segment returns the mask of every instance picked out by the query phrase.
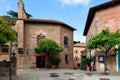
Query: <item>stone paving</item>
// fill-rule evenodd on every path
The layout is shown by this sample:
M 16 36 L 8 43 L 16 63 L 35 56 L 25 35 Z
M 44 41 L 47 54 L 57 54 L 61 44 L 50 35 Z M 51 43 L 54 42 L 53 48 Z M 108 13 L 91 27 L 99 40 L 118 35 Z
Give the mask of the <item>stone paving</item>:
M 27 70 L 23 69 L 25 70 L 19 70 L 17 71 L 17 75 L 12 77 L 12 80 L 100 80 L 100 78 L 107 78 L 109 80 L 120 80 L 120 73 L 112 73 L 111 71 L 110 75 L 104 75 L 100 73 L 96 72 L 88 72 L 80 70 L 64 69 L 25 69 Z M 7 77 L 0 77 L 0 80 L 9 80 L 9 76 Z M 90 74 L 85 74 L 88 73 Z M 55 77 L 52 77 L 53 76 Z

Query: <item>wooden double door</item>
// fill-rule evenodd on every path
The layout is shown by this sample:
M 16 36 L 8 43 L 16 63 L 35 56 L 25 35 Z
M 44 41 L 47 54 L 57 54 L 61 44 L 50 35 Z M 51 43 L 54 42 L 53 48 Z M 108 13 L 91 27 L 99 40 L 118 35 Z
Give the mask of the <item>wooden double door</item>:
M 36 67 L 39 68 L 45 68 L 45 63 L 46 57 L 44 56 L 36 56 Z

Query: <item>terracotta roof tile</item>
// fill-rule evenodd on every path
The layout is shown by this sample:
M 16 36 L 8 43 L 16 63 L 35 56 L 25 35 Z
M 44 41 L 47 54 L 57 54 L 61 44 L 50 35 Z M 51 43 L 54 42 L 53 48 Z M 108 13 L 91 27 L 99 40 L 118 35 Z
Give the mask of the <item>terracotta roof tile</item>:
M 78 43 L 73 45 L 75 46 L 73 47 L 85 47 L 85 44 L 83 43 Z

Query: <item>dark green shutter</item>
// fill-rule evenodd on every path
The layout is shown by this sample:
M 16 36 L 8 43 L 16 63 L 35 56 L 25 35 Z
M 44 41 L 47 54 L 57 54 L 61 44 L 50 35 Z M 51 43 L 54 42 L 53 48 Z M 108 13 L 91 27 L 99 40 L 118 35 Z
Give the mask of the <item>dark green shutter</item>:
M 120 71 L 120 50 L 118 53 L 118 71 Z

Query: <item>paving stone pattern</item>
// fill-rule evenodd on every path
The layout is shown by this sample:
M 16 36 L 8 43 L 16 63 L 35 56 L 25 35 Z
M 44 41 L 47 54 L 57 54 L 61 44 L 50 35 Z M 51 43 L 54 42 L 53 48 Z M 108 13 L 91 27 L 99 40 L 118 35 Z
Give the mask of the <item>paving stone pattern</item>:
M 65 69 L 27 69 L 25 70 L 19 70 L 17 71 L 17 75 L 12 77 L 12 80 L 120 80 L 120 73 L 116 73 L 109 75 L 103 75 L 99 73 L 96 72 L 90 72 L 90 74 L 92 73 L 92 75 L 89 76 L 89 72 L 79 70 Z M 9 80 L 9 76 L 5 77 L 1 77 L 0 75 L 0 80 Z M 60 75 L 56 77 L 57 76 L 51 76 L 51 74 L 54 75 Z

